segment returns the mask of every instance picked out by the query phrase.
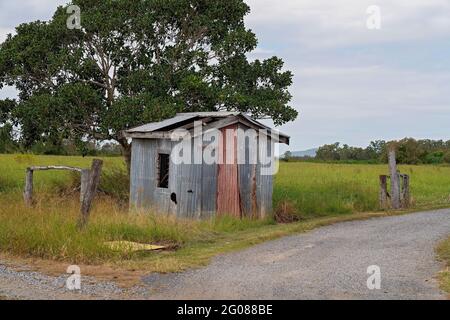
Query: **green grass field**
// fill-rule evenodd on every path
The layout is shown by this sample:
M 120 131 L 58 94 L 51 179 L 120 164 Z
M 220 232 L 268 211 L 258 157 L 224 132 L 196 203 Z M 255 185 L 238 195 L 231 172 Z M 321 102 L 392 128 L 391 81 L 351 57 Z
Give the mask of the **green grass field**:
M 279 171 L 275 178 L 274 193 L 274 207 L 285 201 L 289 202 L 302 217 L 312 217 L 333 214 L 372 211 L 378 210 L 378 175 L 387 174 L 387 165 L 305 163 L 301 162 L 289 163 L 281 162 Z M 401 172 L 410 174 L 413 207 L 429 207 L 445 205 L 450 205 L 450 166 L 399 166 Z M 92 158 L 52 156 L 16 155 L 0 155 L 0 193 L 21 193 L 23 188 L 26 167 L 33 165 L 46 165 L 57 164 L 90 168 Z M 70 173 L 62 171 L 41 171 L 34 174 L 34 185 L 36 190 L 44 192 L 55 187 L 61 188 L 70 181 L 72 177 Z M 107 173 L 113 170 L 124 170 L 124 164 L 122 158 L 118 157 L 104 158 L 104 168 Z M 115 184 L 114 188 L 124 188 L 124 186 Z M 123 192 L 128 191 L 126 186 Z
M 0 155 L 0 252 L 19 256 L 32 257 L 76 263 L 98 264 L 109 263 L 131 265 L 149 271 L 176 271 L 206 263 L 214 255 L 285 235 L 340 221 L 387 215 L 392 213 L 361 213 L 378 211 L 378 175 L 386 173 L 387 165 L 354 165 L 303 163 L 280 163 L 280 170 L 275 179 L 274 194 L 274 208 L 286 203 L 291 211 L 300 217 L 302 221 L 286 225 L 278 224 L 271 217 L 263 221 L 222 218 L 205 221 L 186 221 L 157 216 L 150 213 L 140 214 L 129 214 L 123 204 L 123 196 L 127 194 L 128 186 L 123 176 L 124 166 L 122 158 L 104 158 L 104 171 L 101 188 L 109 192 L 96 198 L 88 228 L 81 233 L 76 227 L 79 211 L 78 192 L 73 191 L 74 175 L 66 172 L 56 171 L 35 172 L 34 180 L 36 205 L 32 208 L 25 207 L 22 198 L 25 170 L 29 165 L 64 165 L 89 167 L 93 158 L 20 155 Z M 413 208 L 430 208 L 450 206 L 450 167 L 438 166 L 402 166 L 400 171 L 411 174 Z M 123 240 L 164 244 L 175 250 L 142 255 L 114 251 L 105 246 L 104 241 Z
M 89 168 L 93 158 L 87 157 L 43 156 L 39 156 L 27 154 L 3 155 L 0 154 L 0 193 L 8 193 L 21 192 L 24 186 L 25 172 L 27 167 L 35 165 L 62 165 Z M 42 171 L 34 173 L 34 189 L 45 191 L 55 187 L 62 186 L 68 183 L 71 177 L 71 173 L 66 171 Z M 115 157 L 103 158 L 105 168 L 125 168 L 123 162 L 122 158 Z
M 441 242 L 437 249 L 437 254 L 438 252 L 439 257 L 446 265 L 446 269 L 441 272 L 440 275 L 441 288 L 450 294 L 450 237 L 445 240 Z
M 275 206 L 283 201 L 289 201 L 297 213 L 304 217 L 310 217 L 344 213 L 372 211 L 378 210 L 379 175 L 387 174 L 387 165 L 350 164 L 296 163 L 281 163 L 279 172 L 275 177 L 274 198 Z M 411 188 L 413 207 L 417 208 L 450 205 L 450 166 L 399 166 L 400 171 L 411 176 Z

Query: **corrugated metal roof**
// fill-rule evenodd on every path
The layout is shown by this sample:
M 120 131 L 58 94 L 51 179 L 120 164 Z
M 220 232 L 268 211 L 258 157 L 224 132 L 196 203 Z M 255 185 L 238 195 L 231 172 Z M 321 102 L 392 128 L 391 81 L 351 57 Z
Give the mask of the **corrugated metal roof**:
M 245 119 L 254 124 L 261 127 L 266 129 L 271 130 L 273 131 L 274 129 L 267 126 L 256 120 L 255 120 L 248 115 L 244 113 L 239 114 L 245 118 Z M 277 131 L 280 136 L 282 136 L 288 138 L 290 138 L 290 136 L 283 133 L 278 130 Z
M 228 112 L 220 111 L 218 112 L 200 112 L 182 113 L 178 113 L 177 116 L 184 116 L 195 115 L 201 117 L 227 117 L 232 115 L 236 115 L 234 116 L 241 114 L 240 112 Z
M 270 130 L 275 130 L 255 120 L 247 114 L 240 112 L 193 112 L 191 113 L 178 113 L 175 117 L 158 122 L 149 123 L 126 131 L 126 133 L 132 134 L 135 133 L 151 133 L 157 131 L 165 131 L 162 129 L 173 127 L 169 129 L 171 129 L 178 124 L 181 126 L 190 121 L 190 120 L 206 118 L 224 118 L 232 116 L 241 117 L 258 127 Z M 289 136 L 281 132 L 277 131 L 280 137 L 283 137 L 289 140 Z
M 262 128 L 273 130 L 273 129 L 269 127 L 254 119 L 248 115 L 242 112 L 230 112 L 223 111 L 219 112 L 202 112 L 182 113 L 178 113 L 177 116 L 182 116 L 195 115 L 199 117 L 220 117 L 237 116 L 241 116 L 252 123 Z M 278 131 L 280 135 L 289 138 L 289 136 L 279 131 Z
M 140 132 L 152 132 L 163 129 L 163 128 L 178 124 L 179 123 L 197 118 L 200 116 L 193 114 L 187 115 L 189 114 L 179 114 L 172 118 L 168 119 L 158 122 L 149 123 L 132 129 L 127 130 L 127 132 L 131 133 Z

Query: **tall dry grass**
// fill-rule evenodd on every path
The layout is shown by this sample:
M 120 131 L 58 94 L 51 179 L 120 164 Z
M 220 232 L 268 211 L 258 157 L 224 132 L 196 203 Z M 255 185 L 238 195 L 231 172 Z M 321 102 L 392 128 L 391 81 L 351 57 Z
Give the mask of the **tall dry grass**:
M 94 263 L 109 260 L 130 258 L 130 252 L 115 252 L 103 244 L 107 241 L 124 240 L 148 243 L 158 243 L 173 246 L 181 245 L 199 232 L 193 223 L 186 222 L 149 214 L 128 214 L 123 212 L 112 202 L 107 199 L 97 199 L 87 228 L 83 231 L 77 230 L 77 224 L 79 217 L 79 202 L 77 197 L 60 199 L 46 194 L 37 196 L 35 207 L 31 208 L 25 207 L 17 196 L 11 195 L 0 199 L 0 250 L 15 254 L 59 260 L 69 259 L 76 262 L 85 262 Z
M 113 251 L 104 242 L 125 240 L 141 243 L 162 244 L 173 250 L 186 244 L 207 243 L 221 237 L 222 234 L 253 228 L 273 223 L 271 219 L 260 221 L 226 217 L 202 221 L 181 220 L 166 216 L 155 215 L 150 212 L 127 212 L 109 198 L 101 197 L 96 199 L 87 228 L 81 232 L 77 227 L 79 217 L 79 202 L 78 197 L 58 198 L 50 194 L 40 194 L 36 196 L 34 208 L 25 207 L 20 197 L 14 193 L 1 197 L 0 202 L 0 251 L 6 252 L 17 255 L 64 261 L 69 260 L 76 263 L 88 263 L 93 264 L 135 258 L 143 253 L 135 253 L 124 251 Z

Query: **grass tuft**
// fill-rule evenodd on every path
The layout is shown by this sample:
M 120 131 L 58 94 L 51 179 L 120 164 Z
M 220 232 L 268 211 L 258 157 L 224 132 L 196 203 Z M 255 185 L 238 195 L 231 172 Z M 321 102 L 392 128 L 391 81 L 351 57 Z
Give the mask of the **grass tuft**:
M 280 203 L 279 203 L 275 209 L 274 214 L 274 218 L 277 223 L 290 223 L 295 222 L 300 220 L 300 216 L 296 213 L 296 209 L 294 205 L 289 201 L 285 200 Z

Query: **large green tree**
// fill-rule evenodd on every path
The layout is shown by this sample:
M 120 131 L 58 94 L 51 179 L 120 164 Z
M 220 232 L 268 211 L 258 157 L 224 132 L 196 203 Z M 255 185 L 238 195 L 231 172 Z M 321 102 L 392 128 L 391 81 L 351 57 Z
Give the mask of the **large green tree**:
M 257 40 L 253 32 L 245 27 L 244 18 L 249 12 L 249 7 L 241 0 L 75 0 L 71 3 L 81 8 L 81 29 L 69 29 L 67 7 L 59 7 L 49 22 L 36 21 L 19 25 L 14 36 L 9 35 L 5 42 L 0 45 L 0 86 L 11 85 L 18 89 L 19 97 L 14 104 L 8 103 L 10 120 L 21 129 L 23 143 L 28 147 L 38 140 L 60 141 L 64 139 L 72 139 L 81 146 L 89 139 L 118 141 L 129 166 L 130 146 L 120 131 L 144 123 L 171 117 L 177 112 L 231 110 L 247 112 L 258 118 L 271 117 L 276 126 L 295 119 L 298 113 L 287 104 L 292 99 L 288 89 L 292 82 L 292 72 L 283 71 L 283 61 L 276 57 L 265 60 L 249 61 L 247 54 L 256 48 Z

